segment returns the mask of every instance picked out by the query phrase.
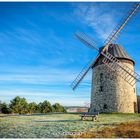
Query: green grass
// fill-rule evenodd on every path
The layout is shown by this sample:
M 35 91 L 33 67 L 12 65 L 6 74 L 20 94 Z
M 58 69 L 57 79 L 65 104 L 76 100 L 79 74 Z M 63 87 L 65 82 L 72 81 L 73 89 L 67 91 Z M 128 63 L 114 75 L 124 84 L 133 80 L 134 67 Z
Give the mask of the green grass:
M 100 114 L 98 120 L 99 121 L 94 122 L 89 119 L 86 121 L 81 121 L 80 118 L 79 114 L 48 114 L 44 115 L 40 115 L 22 116 L 15 116 L 1 115 L 0 118 L 0 138 L 61 138 L 66 136 L 66 134 L 71 134 L 71 132 L 75 132 L 77 134 L 80 132 L 85 132 L 91 129 L 99 129 L 107 125 L 111 125 L 123 122 L 140 121 L 140 114 Z

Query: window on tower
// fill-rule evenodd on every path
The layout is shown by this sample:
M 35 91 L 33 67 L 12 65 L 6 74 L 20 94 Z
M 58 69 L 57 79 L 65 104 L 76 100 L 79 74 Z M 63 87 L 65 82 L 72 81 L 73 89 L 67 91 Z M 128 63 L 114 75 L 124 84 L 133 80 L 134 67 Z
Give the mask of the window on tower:
M 103 73 L 100 73 L 100 87 L 99 91 L 102 92 L 103 90 L 103 84 L 102 86 L 103 82 Z
M 103 89 L 103 86 L 100 86 L 100 90 L 102 93 Z
M 107 109 L 107 104 L 104 104 L 103 109 Z
M 133 88 L 134 90 L 134 94 L 135 92 L 135 88 Z
M 100 82 L 102 82 L 103 78 L 103 73 L 100 73 Z

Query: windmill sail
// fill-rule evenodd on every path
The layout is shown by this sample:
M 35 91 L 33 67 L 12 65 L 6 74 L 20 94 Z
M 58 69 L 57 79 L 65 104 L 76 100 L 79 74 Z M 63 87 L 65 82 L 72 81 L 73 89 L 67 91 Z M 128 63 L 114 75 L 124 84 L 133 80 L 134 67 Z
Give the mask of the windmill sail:
M 137 3 L 133 5 L 131 9 L 130 7 L 130 9 L 124 17 L 122 21 L 118 24 L 108 37 L 105 41 L 105 45 L 103 46 L 106 46 L 102 49 L 102 53 L 103 52 L 108 49 L 108 47 L 112 42 L 114 40 L 117 38 L 118 38 L 118 36 L 121 32 L 125 25 L 129 22 L 132 17 L 136 12 L 140 6 L 140 3 Z M 98 56 L 96 58 L 95 63 L 96 61 L 100 56 L 102 54 L 98 54 Z
M 75 90 L 84 77 L 88 72 L 92 66 L 94 64 L 90 63 L 93 62 L 93 58 L 92 61 L 89 62 L 81 71 L 77 76 L 73 82 L 71 84 L 72 89 Z M 95 47 L 96 42 L 95 44 L 95 41 L 88 36 L 87 37 L 84 33 L 78 32 L 77 31 L 76 36 L 82 43 L 83 41 L 83 45 L 84 44 L 90 48 L 93 48 L 98 50 L 96 51 L 100 51 Z
M 105 52 L 101 51 L 101 55 L 105 56 L 104 57 L 103 61 L 102 62 L 108 66 L 110 68 L 115 71 L 118 71 L 123 79 L 127 81 L 129 84 L 133 86 L 135 84 L 136 80 L 140 82 L 140 75 L 135 72 L 127 66 L 121 63 L 120 62 L 119 60 L 108 52 L 104 53 L 106 52 L 104 51 Z M 99 49 L 92 45 L 92 43 L 93 41 L 84 34 L 82 32 L 82 35 L 80 35 L 80 32 L 77 36 L 80 41 L 87 45 L 93 47 L 91 48 L 95 48 L 99 53 Z M 93 63 L 91 63 L 92 64 L 88 67 L 88 71 L 93 65 Z M 85 75 L 86 74 L 82 75 L 81 74 L 82 80 L 83 78 Z M 77 84 L 79 84 L 81 80 L 77 82 L 79 83 Z
M 94 64 L 90 63 L 93 62 L 93 58 L 92 61 L 89 62 L 81 71 L 77 76 L 73 82 L 71 84 L 72 89 L 75 90 L 84 77 L 88 72 L 92 66 Z M 94 40 L 88 36 L 83 33 L 79 32 L 75 32 L 77 33 L 75 34 L 78 39 L 84 44 L 90 48 L 95 49 L 98 51 L 100 50 L 95 47 L 96 44 Z
M 111 43 L 112 43 L 113 40 L 117 38 L 119 34 L 122 30 L 126 24 L 126 22 L 127 24 L 129 20 L 130 22 L 131 17 L 135 14 L 140 5 L 138 2 L 136 5 L 135 3 L 132 7 L 127 13 L 122 20 L 115 28 L 105 41 L 106 47 Z
M 82 80 L 87 73 L 92 67 L 96 61 L 100 56 L 100 55 L 104 55 L 107 59 L 106 60 L 105 58 L 103 62 L 109 66 L 108 64 L 110 63 L 106 63 L 107 60 L 108 59 L 115 64 L 113 65 L 116 66 L 117 64 L 115 60 L 110 58 L 111 57 L 106 56 L 103 52 L 105 52 L 108 48 L 108 47 L 117 36 L 126 24 L 131 18 L 135 13 L 139 7 L 140 6 L 139 2 L 138 4 L 135 4 L 135 5 L 129 12 L 126 16 L 126 17 L 121 24 L 119 24 L 108 38 L 107 38 L 105 47 L 103 48 L 101 52 L 99 52 L 99 49 L 95 47 L 95 42 L 90 38 L 86 35 L 82 33 L 77 33 L 76 36 L 82 43 L 91 48 L 92 48 L 96 49 L 99 53 L 99 54 L 94 62 L 92 61 L 87 68 L 82 70 L 84 72 L 80 72 L 80 73 L 77 77 L 72 83 L 72 88 L 75 89 L 76 89 L 76 88 Z M 121 65 L 121 67 L 119 64 L 119 68 L 120 68 L 126 72 L 130 76 L 139 81 L 140 79 L 138 78 L 140 78 L 138 74 L 134 72 L 134 74 L 131 74 L 129 71 L 125 70 L 126 66 L 125 65 Z
M 96 46 L 96 42 L 90 37 L 81 32 L 77 31 L 75 35 L 80 41 L 88 47 L 92 49 L 95 49 L 100 50 L 95 47 Z M 85 42 L 85 40 L 86 40 L 86 41 Z
M 103 53 L 101 54 L 105 56 L 102 62 L 105 64 L 114 71 L 117 71 L 122 78 L 126 81 L 132 86 L 134 86 L 136 82 L 136 80 L 140 82 L 140 75 L 135 72 L 135 71 L 131 69 L 127 66 L 121 63 L 120 62 L 117 58 L 110 54 L 111 53 L 106 52 L 106 54 Z
M 72 89 L 75 90 L 84 77 L 88 72 L 89 71 L 91 67 L 89 65 L 91 64 L 89 64 L 85 66 L 75 79 L 71 84 Z

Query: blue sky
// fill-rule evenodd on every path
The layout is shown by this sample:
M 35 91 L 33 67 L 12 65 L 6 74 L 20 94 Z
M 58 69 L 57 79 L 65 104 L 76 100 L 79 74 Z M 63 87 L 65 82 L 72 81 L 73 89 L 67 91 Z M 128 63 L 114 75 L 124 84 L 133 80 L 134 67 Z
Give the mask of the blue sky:
M 11 3 L 5 2 L 1 2 L 0 5 L 0 100 L 8 102 L 17 95 L 25 98 L 30 102 L 34 101 L 39 102 L 45 100 L 49 100 L 52 104 L 58 102 L 64 105 L 84 105 L 90 101 L 91 70 L 87 75 L 79 87 L 75 92 L 72 91 L 69 85 L 80 71 L 92 58 L 96 58 L 97 52 L 88 48 L 81 43 L 74 37 L 74 33 L 79 30 L 88 34 L 98 43 L 97 47 L 100 47 L 109 34 L 118 23 L 123 16 L 129 9 L 132 3 L 115 2 L 113 3 L 94 2 L 88 3 L 65 2 L 55 3 L 51 2 L 33 3 L 19 3 L 15 2 Z M 117 43 L 121 44 L 128 53 L 136 62 L 135 70 L 140 74 L 140 57 L 139 53 L 140 47 L 140 14 L 137 14 L 127 26 L 125 30 L 117 41 Z M 140 85 L 138 82 L 137 87 L 137 94 L 140 94 Z

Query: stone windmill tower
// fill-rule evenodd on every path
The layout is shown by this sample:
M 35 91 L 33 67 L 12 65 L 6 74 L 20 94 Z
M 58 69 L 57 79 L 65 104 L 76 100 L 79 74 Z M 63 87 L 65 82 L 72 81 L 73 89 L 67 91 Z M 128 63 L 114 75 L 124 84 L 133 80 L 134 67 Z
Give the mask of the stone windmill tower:
M 137 103 L 136 92 L 136 88 L 135 79 L 132 79 L 134 84 L 133 86 L 121 77 L 117 71 L 113 71 L 106 65 L 102 62 L 103 58 L 101 55 L 95 62 L 95 63 L 92 68 L 94 68 L 92 70 L 93 74 L 91 96 L 91 107 L 90 109 L 91 113 L 95 109 L 99 110 L 99 112 L 129 112 L 133 113 L 137 111 L 137 106 L 136 101 Z M 134 62 L 120 45 L 115 44 L 111 44 L 108 48 L 108 52 L 119 60 L 121 64 L 126 65 L 131 69 L 134 70 L 134 66 L 135 62 Z
M 91 68 L 92 70 L 92 80 L 91 99 L 90 112 L 92 112 L 96 109 L 100 112 L 116 112 L 133 113 L 137 111 L 136 87 L 136 80 L 140 82 L 140 75 L 138 74 L 134 71 L 134 67 L 135 63 L 122 47 L 119 45 L 114 43 L 115 40 L 126 24 L 136 12 L 140 5 L 136 3 L 130 10 L 119 25 L 117 26 L 116 27 L 106 40 L 104 46 L 99 49 L 96 46 L 96 44 L 93 39 L 83 33 L 79 32 L 76 33 L 76 37 L 89 48 L 96 49 L 99 53 L 95 60 L 93 60 L 87 65 L 82 70 L 78 75 L 71 85 L 72 89 L 75 90 L 84 77 L 88 72 Z

